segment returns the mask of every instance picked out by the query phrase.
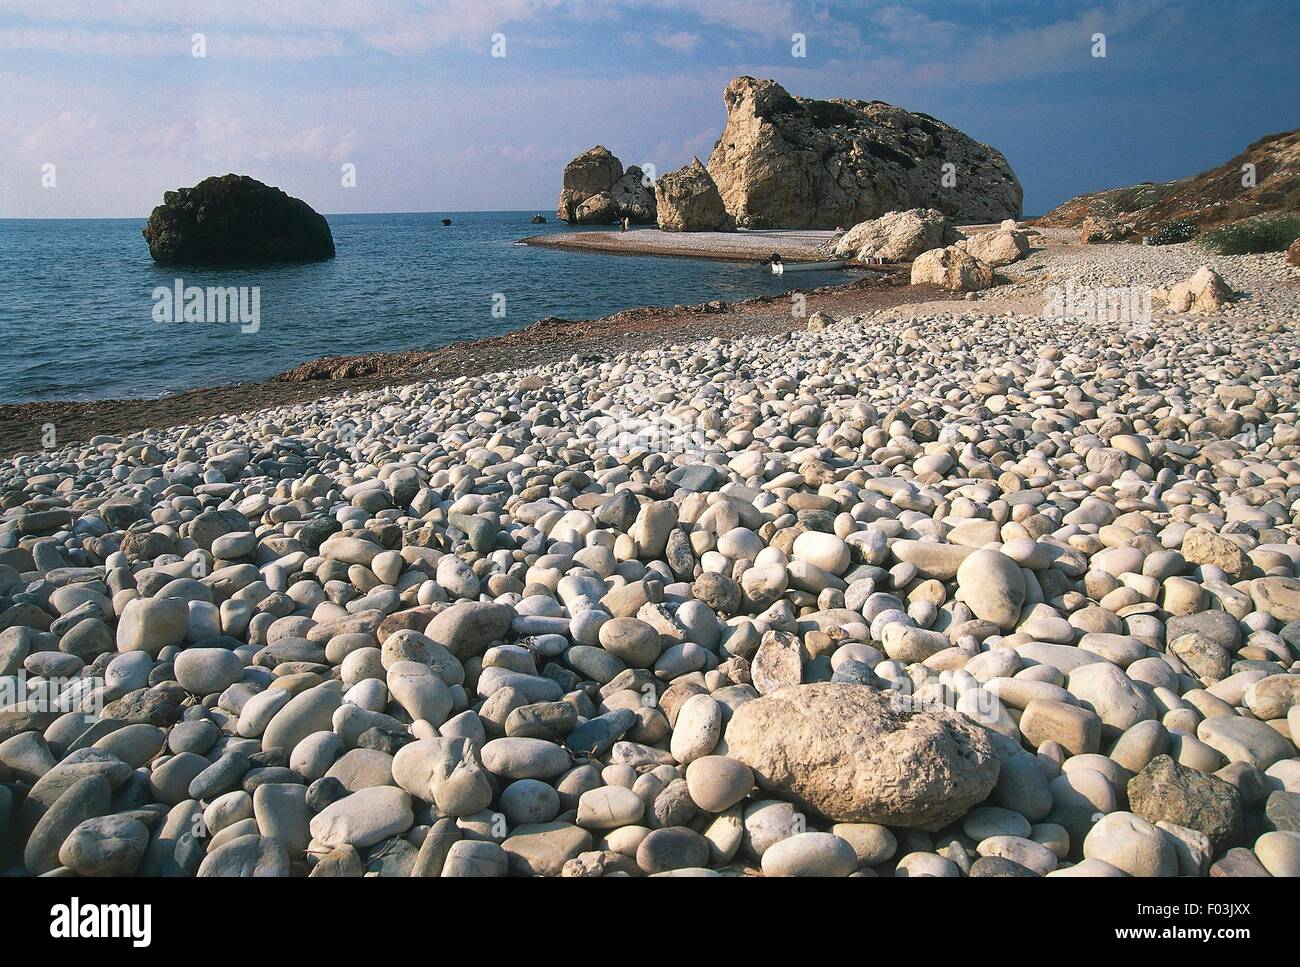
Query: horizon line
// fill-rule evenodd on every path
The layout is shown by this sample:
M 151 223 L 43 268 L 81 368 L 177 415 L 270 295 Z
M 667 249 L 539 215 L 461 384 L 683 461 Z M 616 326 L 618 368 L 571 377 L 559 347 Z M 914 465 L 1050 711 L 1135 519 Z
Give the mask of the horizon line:
M 542 209 L 529 208 L 525 209 L 476 209 L 454 210 L 386 211 L 319 212 L 323 217 L 354 215 L 444 215 L 467 214 L 504 213 L 510 214 L 526 212 L 537 214 L 544 214 L 552 210 L 547 207 Z M 147 219 L 151 215 L 133 216 L 125 216 L 121 215 L 107 216 L 84 215 L 80 216 L 40 216 L 6 215 L 0 214 L 0 221 L 60 221 L 83 220 L 130 220 Z
M 525 208 L 527 209 L 482 209 L 403 211 L 327 212 L 319 212 L 324 217 L 346 216 L 357 215 L 365 216 L 376 215 L 435 215 L 440 216 L 486 214 L 546 214 L 550 209 Z M 98 220 L 104 221 L 115 220 L 147 220 L 150 216 L 20 216 L 0 215 L 0 221 L 75 221 Z M 1024 221 L 1041 217 L 1047 213 L 1033 214 L 1023 213 L 1015 220 Z M 616 225 L 617 221 L 603 224 L 591 224 L 584 226 L 580 223 L 573 227 L 586 227 L 595 230 L 608 225 Z M 553 218 L 556 224 L 572 224 L 556 217 L 552 213 L 548 218 Z M 953 218 L 954 223 L 960 223 L 961 220 Z M 637 227 L 658 227 L 642 225 Z

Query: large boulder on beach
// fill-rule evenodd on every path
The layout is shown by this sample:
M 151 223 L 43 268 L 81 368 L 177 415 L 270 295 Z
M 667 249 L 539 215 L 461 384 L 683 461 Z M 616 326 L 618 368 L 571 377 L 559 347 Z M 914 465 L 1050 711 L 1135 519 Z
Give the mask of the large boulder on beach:
M 1030 251 L 1029 236 L 1025 231 L 1000 229 L 995 231 L 976 234 L 958 243 L 958 247 L 970 255 L 992 267 L 999 267 L 1013 263 L 1025 257 Z
M 247 176 L 228 174 L 205 179 L 194 186 L 164 193 L 163 204 L 154 208 L 143 231 L 152 259 L 163 264 L 249 264 L 288 261 L 313 261 L 331 258 L 336 254 L 330 228 L 324 217 L 305 202 Z
M 943 706 L 916 711 L 865 685 L 821 683 L 787 687 L 736 707 L 724 734 L 728 756 L 749 766 L 762 788 L 835 821 L 936 830 L 959 818 L 991 793 L 999 777 L 999 763 L 985 729 Z
M 709 159 L 707 167 L 738 227 L 830 229 L 871 219 L 892 211 L 930 207 L 967 222 L 986 223 L 1019 216 L 1023 192 L 1010 165 L 998 151 L 931 117 L 877 101 L 836 99 L 823 101 L 793 96 L 774 80 L 740 76 L 728 83 L 723 95 L 728 114 L 725 128 Z
M 956 291 L 967 292 L 987 289 L 994 284 L 994 274 L 990 266 L 955 246 L 928 251 L 916 258 L 912 265 L 910 280 L 911 284 L 934 284 Z
M 703 164 L 696 156 L 689 165 L 660 177 L 655 185 L 655 193 L 658 227 L 666 231 L 721 231 L 730 227 L 730 219 L 716 185 Z
M 618 158 L 602 145 L 597 145 L 574 158 L 565 168 L 562 189 L 556 213 L 558 219 L 573 224 L 612 224 L 625 217 L 634 223 L 653 223 L 656 217 L 655 193 L 645 182 L 644 174 L 638 166 L 630 166 L 625 170 Z
M 1131 234 L 1132 226 L 1123 224 L 1117 220 L 1100 216 L 1088 216 L 1083 220 L 1080 235 L 1080 241 L 1084 244 L 1101 244 L 1121 242 Z
M 1234 294 L 1218 273 L 1208 266 L 1202 266 L 1197 272 L 1187 279 L 1171 287 L 1167 294 L 1167 307 L 1169 311 L 1178 313 L 1211 314 L 1222 311 L 1232 300 Z
M 861 261 L 877 258 L 890 262 L 910 261 L 928 250 L 946 246 L 960 240 L 962 236 L 953 226 L 949 218 L 936 209 L 919 208 L 891 213 L 861 222 L 837 239 L 832 252 L 836 257 L 857 259 Z

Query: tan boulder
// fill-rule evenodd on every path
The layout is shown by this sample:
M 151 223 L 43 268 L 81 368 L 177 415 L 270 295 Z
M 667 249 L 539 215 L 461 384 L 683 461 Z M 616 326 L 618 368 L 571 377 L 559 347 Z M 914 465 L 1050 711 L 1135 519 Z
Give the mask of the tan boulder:
M 913 708 L 905 697 L 883 695 L 870 687 L 833 682 L 788 687 L 736 707 L 724 735 L 729 756 L 752 768 L 760 787 L 838 822 L 871 823 L 936 830 L 957 819 L 990 794 L 998 778 L 999 765 L 986 730 L 947 707 Z
M 825 312 L 818 310 L 809 317 L 806 326 L 807 331 L 823 331 L 829 326 L 834 324 L 837 320 Z
M 944 213 L 934 209 L 913 209 L 908 211 L 894 212 L 859 223 L 836 240 L 832 253 L 837 257 L 858 259 L 862 262 L 876 257 L 889 262 L 910 261 L 926 251 L 958 241 L 960 236 Z
M 730 228 L 730 219 L 717 188 L 708 171 L 697 157 L 687 166 L 661 176 L 654 185 L 658 227 L 666 231 L 722 231 Z
M 1131 226 L 1123 225 L 1114 220 L 1090 215 L 1084 219 L 1081 231 L 1081 241 L 1085 244 L 1115 243 L 1123 241 L 1129 233 Z
M 1242 547 L 1231 540 L 1205 528 L 1197 527 L 1188 531 L 1184 536 L 1181 548 L 1181 552 L 1188 563 L 1198 565 L 1212 565 L 1220 568 L 1236 581 L 1251 567 L 1250 561 Z
M 911 273 L 911 284 L 934 284 L 956 291 L 975 291 L 989 288 L 993 284 L 994 274 L 990 266 L 953 245 L 942 249 L 935 249 L 924 253 L 913 262 Z
M 958 244 L 966 253 L 993 267 L 1001 266 L 1013 263 L 1025 257 L 1031 251 L 1027 236 L 1024 232 L 999 230 L 975 235 Z
M 1231 289 L 1215 271 L 1207 266 L 1202 266 L 1192 277 L 1170 288 L 1168 295 L 1168 309 L 1173 312 L 1182 313 L 1210 314 L 1220 311 L 1233 300 Z

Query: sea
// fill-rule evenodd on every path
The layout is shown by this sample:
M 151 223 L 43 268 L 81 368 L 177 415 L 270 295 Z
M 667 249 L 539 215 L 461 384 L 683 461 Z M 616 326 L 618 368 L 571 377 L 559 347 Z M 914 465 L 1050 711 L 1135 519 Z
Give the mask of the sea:
M 161 266 L 153 262 L 141 233 L 145 219 L 0 219 L 0 403 L 121 398 L 155 398 L 192 388 L 261 380 L 315 358 L 331 355 L 432 348 L 517 330 L 547 316 L 589 320 L 633 307 L 739 300 L 848 280 L 844 272 L 812 272 L 782 278 L 753 263 L 568 251 L 517 244 L 525 236 L 584 230 L 553 221 L 531 224 L 532 211 L 330 215 L 337 257 L 318 263 L 213 268 Z

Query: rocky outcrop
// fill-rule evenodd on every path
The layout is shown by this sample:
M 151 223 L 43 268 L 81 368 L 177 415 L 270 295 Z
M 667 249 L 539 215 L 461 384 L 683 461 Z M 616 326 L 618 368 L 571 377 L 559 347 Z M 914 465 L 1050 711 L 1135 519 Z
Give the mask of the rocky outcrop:
M 1300 238 L 1297 238 L 1288 248 L 1286 252 L 1286 261 L 1293 266 L 1300 267 Z
M 742 76 L 730 81 L 724 92 L 728 121 L 707 165 L 729 212 L 740 227 L 826 229 L 855 224 L 894 211 L 925 207 L 970 222 L 993 222 L 1020 214 L 1023 190 L 1002 154 L 940 121 L 881 102 L 838 99 L 823 101 L 794 97 L 774 81 Z
M 602 145 L 597 145 L 576 157 L 566 165 L 563 175 L 563 185 L 556 216 L 564 220 L 571 220 L 579 204 L 591 197 L 609 190 L 624 174 L 621 161 Z
M 193 187 L 165 192 L 163 204 L 154 208 L 143 231 L 152 258 L 158 263 L 204 265 L 261 263 L 287 261 L 315 261 L 333 257 L 336 252 L 327 220 L 303 201 L 247 176 L 229 174 L 205 179 Z
M 888 262 L 910 261 L 926 251 L 960 241 L 962 237 L 943 213 L 933 209 L 913 209 L 906 211 L 894 212 L 859 223 L 836 240 L 830 253 L 839 258 L 851 258 L 864 261 L 874 258 L 881 258 Z
M 1076 196 L 1039 219 L 1040 226 L 1081 228 L 1089 216 L 1127 226 L 1127 233 L 1135 236 L 1150 235 L 1169 222 L 1186 220 L 1202 230 L 1263 213 L 1300 211 L 1300 129 L 1260 138 L 1239 155 L 1213 169 L 1191 177 L 1164 183 L 1146 183 Z M 1249 164 L 1255 183 L 1249 187 L 1243 183 Z
M 653 223 L 656 217 L 654 192 L 643 184 L 644 174 L 638 166 L 630 166 L 624 171 L 621 161 L 603 146 L 597 145 L 575 158 L 565 167 L 562 189 L 556 213 L 558 219 L 573 224 L 611 224 L 625 217 L 634 223 Z
M 866 685 L 823 683 L 788 687 L 739 705 L 732 714 L 725 737 L 728 754 L 751 768 L 760 787 L 834 820 L 936 830 L 958 818 L 990 794 L 998 778 L 999 764 L 985 729 L 943 706 L 923 711 L 907 709 Z
M 991 267 L 954 245 L 946 248 L 928 251 L 915 259 L 912 265 L 910 284 L 935 284 L 955 291 L 968 292 L 989 288 L 994 283 L 994 274 Z
M 663 174 L 654 185 L 658 227 L 666 231 L 721 231 L 730 228 L 730 219 L 716 185 L 705 167 L 696 156 L 690 164 L 679 170 Z

